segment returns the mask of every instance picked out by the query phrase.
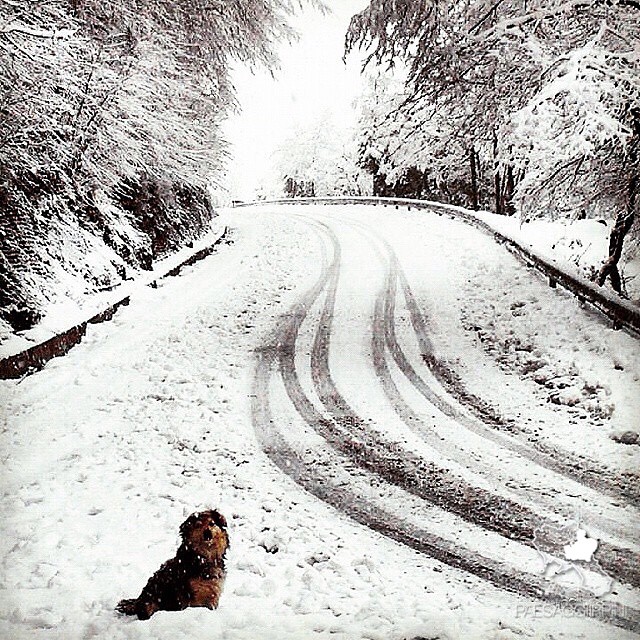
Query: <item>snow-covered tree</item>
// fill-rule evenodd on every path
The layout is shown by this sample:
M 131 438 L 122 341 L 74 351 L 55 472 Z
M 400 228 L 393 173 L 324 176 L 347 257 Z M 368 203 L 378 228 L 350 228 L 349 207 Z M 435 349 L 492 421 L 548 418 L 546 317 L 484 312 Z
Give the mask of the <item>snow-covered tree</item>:
M 355 141 L 350 131 L 336 124 L 330 114 L 323 114 L 314 123 L 297 127 L 291 135 L 279 146 L 274 155 L 278 177 L 287 197 L 314 197 L 364 195 L 370 193 L 370 182 L 365 173 L 357 164 Z
M 371 46 L 371 52 L 367 62 L 387 63 L 395 67 L 399 58 L 406 65 L 408 95 L 402 109 L 410 114 L 414 129 L 439 131 L 438 138 L 448 138 L 457 151 L 461 146 L 469 183 L 474 183 L 474 174 L 478 173 L 478 160 L 492 161 L 495 180 L 495 206 L 497 213 L 510 212 L 515 177 L 511 164 L 498 162 L 502 139 L 501 128 L 511 105 L 520 105 L 522 92 L 531 76 L 526 60 L 518 56 L 501 40 L 486 41 L 475 33 L 487 19 L 495 23 L 496 17 L 486 11 L 494 3 L 449 1 L 436 3 L 388 2 L 376 0 L 364 11 L 353 18 L 347 37 L 347 50 L 359 46 Z M 471 189 L 473 203 L 480 201 L 475 183 Z
M 610 211 L 616 218 L 609 256 L 599 275 L 601 283 L 608 275 L 615 289 L 620 289 L 617 264 L 625 235 L 632 223 L 638 199 L 638 110 L 640 106 L 640 3 L 634 0 L 521 0 L 517 2 L 455 0 L 415 2 L 408 0 L 372 0 L 367 8 L 352 19 L 346 42 L 347 51 L 359 46 L 370 49 L 367 61 L 392 66 L 399 61 L 408 68 L 407 94 L 401 110 L 421 124 L 421 133 L 442 130 L 433 119 L 447 122 L 452 140 L 461 145 L 470 159 L 492 155 L 496 211 L 510 213 L 518 205 L 525 214 L 566 209 Z
M 293 36 L 285 18 L 295 5 L 286 0 L 224 2 L 212 0 L 150 0 L 146 3 L 48 0 L 0 1 L 0 52 L 4 59 L 0 73 L 2 108 L 0 162 L 9 173 L 19 166 L 32 167 L 41 164 L 25 161 L 30 153 L 42 154 L 41 162 L 62 169 L 63 174 L 109 187 L 124 177 L 163 173 L 172 178 L 203 186 L 220 167 L 222 146 L 219 131 L 220 120 L 235 104 L 228 73 L 230 60 L 275 65 L 273 44 L 280 39 Z
M 210 214 L 206 187 L 216 180 L 226 156 L 220 126 L 222 120 L 236 104 L 228 72 L 232 61 L 275 66 L 275 43 L 294 36 L 287 19 L 302 4 L 321 5 L 317 0 L 147 0 L 143 2 L 83 0 L 0 0 L 0 261 L 0 310 L 14 303 L 37 308 L 41 294 L 28 269 L 42 269 L 43 252 L 52 261 L 64 260 L 62 249 L 53 249 L 56 229 L 82 227 L 99 236 L 130 264 L 149 267 L 152 257 L 198 235 Z
M 437 199 L 478 208 L 482 195 L 486 197 L 489 191 L 486 185 L 481 185 L 482 179 L 479 155 L 475 150 L 471 158 L 451 122 L 429 102 L 409 103 L 412 97 L 397 74 L 378 72 L 369 76 L 368 88 L 359 99 L 358 142 L 359 164 L 373 174 L 374 191 L 377 195 Z M 467 170 L 470 159 L 473 171 Z

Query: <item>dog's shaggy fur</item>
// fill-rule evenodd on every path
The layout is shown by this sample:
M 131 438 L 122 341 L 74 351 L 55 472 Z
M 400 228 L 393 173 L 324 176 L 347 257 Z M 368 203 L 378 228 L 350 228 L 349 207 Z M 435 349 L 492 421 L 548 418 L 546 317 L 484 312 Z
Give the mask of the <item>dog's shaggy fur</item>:
M 177 611 L 190 607 L 201 607 L 217 608 L 225 577 L 224 557 L 229 545 L 229 538 L 226 530 L 227 524 L 224 517 L 216 509 L 193 514 L 179 527 L 182 540 L 175 557 L 165 562 L 149 580 L 137 599 L 121 600 L 115 610 L 127 615 L 137 615 L 140 620 L 148 619 L 159 610 Z

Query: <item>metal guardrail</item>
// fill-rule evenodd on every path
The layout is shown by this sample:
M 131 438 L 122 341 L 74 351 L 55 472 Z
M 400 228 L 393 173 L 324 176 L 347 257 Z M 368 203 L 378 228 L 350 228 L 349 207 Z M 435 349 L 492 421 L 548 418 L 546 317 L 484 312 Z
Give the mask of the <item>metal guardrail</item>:
M 498 231 L 477 217 L 470 211 L 461 207 L 430 201 L 400 198 L 364 197 L 337 197 L 335 198 L 304 198 L 269 200 L 237 204 L 234 207 L 243 207 L 273 204 L 369 204 L 433 210 L 437 213 L 443 213 L 460 220 L 490 235 L 527 266 L 534 268 L 547 278 L 551 287 L 559 286 L 575 295 L 579 301 L 588 303 L 613 321 L 613 327 L 617 329 L 624 328 L 640 336 L 640 308 L 595 284 L 586 278 L 568 272 L 550 260 L 536 253 L 531 248 L 525 247 L 512 238 Z
M 235 203 L 234 208 L 274 204 L 321 204 L 326 205 L 355 204 L 369 204 L 433 210 L 461 220 L 490 235 L 527 266 L 534 268 L 545 276 L 552 287 L 559 285 L 577 297 L 579 301 L 588 303 L 613 321 L 614 329 L 624 328 L 640 336 L 640 308 L 599 287 L 592 282 L 575 274 L 569 273 L 553 262 L 537 254 L 530 248 L 524 247 L 512 238 L 494 229 L 471 212 L 460 207 L 431 201 L 397 198 L 365 197 L 339 197 L 335 198 L 307 198 L 268 200 L 245 203 Z M 86 332 L 87 325 L 109 320 L 120 307 L 130 304 L 128 295 L 100 313 L 56 336 L 15 355 L 0 360 L 0 379 L 14 379 L 42 369 L 46 363 L 54 357 L 66 354 L 70 349 L 81 341 Z M 196 252 L 178 266 L 159 277 L 175 275 L 185 266 L 209 255 L 228 232 L 227 228 L 212 245 Z
M 65 355 L 72 348 L 81 342 L 86 333 L 88 325 L 104 322 L 110 320 L 121 306 L 127 306 L 130 302 L 130 296 L 127 295 L 97 314 L 85 321 L 49 339 L 15 355 L 0 359 L 0 379 L 18 379 L 42 369 L 46 363 L 55 357 Z M 156 287 L 157 280 L 178 275 L 185 266 L 191 265 L 211 254 L 228 233 L 228 229 L 226 226 L 213 243 L 196 251 L 178 265 L 170 269 L 147 283 L 148 286 Z

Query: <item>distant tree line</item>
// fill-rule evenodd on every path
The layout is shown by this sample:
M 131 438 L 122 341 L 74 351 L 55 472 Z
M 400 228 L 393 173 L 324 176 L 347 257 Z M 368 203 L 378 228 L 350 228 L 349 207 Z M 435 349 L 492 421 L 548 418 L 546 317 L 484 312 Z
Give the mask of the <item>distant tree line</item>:
M 274 157 L 279 185 L 285 196 L 291 198 L 304 197 L 351 196 L 366 195 L 370 193 L 369 180 L 357 162 L 353 133 L 343 126 L 337 125 L 329 113 L 324 113 L 314 121 L 303 126 L 296 127 L 294 133 L 285 139 L 275 152 Z

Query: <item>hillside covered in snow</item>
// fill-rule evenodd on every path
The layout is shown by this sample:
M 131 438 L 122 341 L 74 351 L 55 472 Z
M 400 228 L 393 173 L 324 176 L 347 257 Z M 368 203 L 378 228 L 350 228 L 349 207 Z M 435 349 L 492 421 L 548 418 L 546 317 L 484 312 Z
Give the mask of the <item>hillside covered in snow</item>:
M 94 0 L 52 1 L 0 2 L 0 329 L 22 331 L 39 322 L 48 305 L 108 288 L 204 234 L 213 216 L 209 190 L 219 182 L 227 149 L 220 130 L 221 122 L 236 106 L 229 70 L 232 63 L 275 65 L 274 44 L 293 35 L 286 21 L 294 6 L 283 1 L 228 3 L 198 1 L 98 2 Z

